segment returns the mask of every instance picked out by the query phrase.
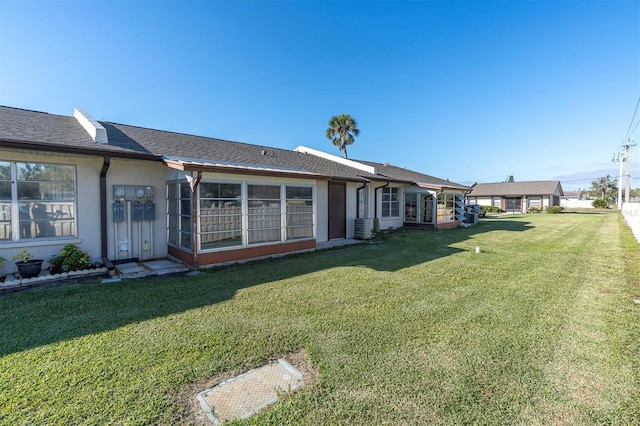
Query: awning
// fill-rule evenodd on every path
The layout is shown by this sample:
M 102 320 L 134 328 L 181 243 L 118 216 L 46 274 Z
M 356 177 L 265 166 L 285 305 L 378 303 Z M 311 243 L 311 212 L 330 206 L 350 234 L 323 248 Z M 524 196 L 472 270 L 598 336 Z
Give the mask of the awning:
M 471 189 L 472 188 L 457 186 L 449 186 L 440 184 L 430 183 L 426 183 L 416 182 L 415 184 L 419 187 L 421 188 L 433 190 L 441 191 L 444 189 L 452 189 L 462 191 L 467 191 Z
M 188 171 L 198 171 L 205 172 L 226 173 L 245 174 L 267 176 L 278 176 L 328 180 L 329 177 L 307 171 L 303 169 L 280 167 L 268 165 L 223 161 L 209 160 L 180 157 L 163 156 L 164 163 L 169 167 L 177 170 Z

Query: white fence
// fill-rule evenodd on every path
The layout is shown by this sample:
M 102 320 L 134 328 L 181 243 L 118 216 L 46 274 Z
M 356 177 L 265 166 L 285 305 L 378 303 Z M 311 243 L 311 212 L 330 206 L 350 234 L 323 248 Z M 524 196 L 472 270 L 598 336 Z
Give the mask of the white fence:
M 637 241 L 640 242 L 640 204 L 636 203 L 623 203 L 622 208 L 622 213 L 625 221 L 631 229 Z
M 564 208 L 594 208 L 593 205 L 593 200 L 587 200 L 567 199 L 561 199 L 560 201 L 560 205 Z
M 201 243 L 205 244 L 225 240 L 231 240 L 241 238 L 242 234 L 242 210 L 240 206 L 211 209 L 204 208 L 200 210 L 200 223 Z M 278 204 L 277 206 L 265 206 L 248 208 L 248 226 L 250 243 L 256 242 L 281 241 L 282 216 L 281 209 Z M 313 205 L 287 205 L 287 239 L 313 237 Z

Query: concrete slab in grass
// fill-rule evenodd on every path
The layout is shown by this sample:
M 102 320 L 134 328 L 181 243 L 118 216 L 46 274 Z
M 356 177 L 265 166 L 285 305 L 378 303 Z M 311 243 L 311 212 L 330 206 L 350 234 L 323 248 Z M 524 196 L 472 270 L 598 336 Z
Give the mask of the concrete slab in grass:
M 248 418 L 268 406 L 277 402 L 279 394 L 293 391 L 303 386 L 302 373 L 282 358 L 277 361 L 235 377 L 199 393 L 197 398 L 201 406 L 213 424 L 219 424 L 241 418 Z

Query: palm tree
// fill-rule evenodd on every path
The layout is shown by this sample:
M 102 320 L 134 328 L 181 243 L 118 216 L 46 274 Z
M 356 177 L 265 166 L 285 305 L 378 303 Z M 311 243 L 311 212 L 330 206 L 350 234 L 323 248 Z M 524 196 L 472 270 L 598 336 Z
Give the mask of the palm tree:
M 333 145 L 338 147 L 344 154 L 344 158 L 348 158 L 347 151 L 347 145 L 352 144 L 357 136 L 359 135 L 360 131 L 357 127 L 357 123 L 354 118 L 347 114 L 340 114 L 342 115 L 333 116 L 330 120 L 326 133 L 326 137 L 331 141 Z
M 607 177 L 601 177 L 593 181 L 592 182 L 592 190 L 601 196 L 601 198 L 607 202 L 607 206 L 609 203 L 609 199 L 613 197 L 617 190 L 617 180 L 612 179 L 610 175 L 605 176 Z

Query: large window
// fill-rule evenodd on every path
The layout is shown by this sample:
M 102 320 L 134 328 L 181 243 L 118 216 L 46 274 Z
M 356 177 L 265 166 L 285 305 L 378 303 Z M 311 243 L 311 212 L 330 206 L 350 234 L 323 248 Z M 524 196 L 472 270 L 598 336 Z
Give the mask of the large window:
M 0 240 L 4 241 L 7 240 L 11 240 L 12 234 L 12 219 L 11 208 L 12 204 L 11 177 L 11 168 L 9 162 L 0 162 Z
M 367 218 L 368 216 L 367 205 L 368 207 L 368 198 L 367 200 L 368 188 L 364 187 L 358 189 L 357 196 L 358 200 L 357 215 L 358 218 Z
M 438 223 L 452 222 L 455 218 L 455 202 L 453 194 L 442 193 L 438 195 L 437 202 L 437 219 Z
M 260 185 L 248 185 L 248 218 L 249 244 L 281 241 L 281 217 L 280 186 Z
M 309 187 L 286 186 L 286 239 L 290 240 L 313 237 L 313 188 Z
M 529 208 L 541 208 L 542 206 L 541 200 L 541 196 L 529 196 L 528 199 L 528 204 Z
M 75 166 L 55 164 L 0 161 L 0 241 L 18 241 L 41 238 L 67 238 L 76 237 L 76 207 Z
M 210 249 L 242 245 L 242 204 L 241 183 L 214 183 L 204 182 L 199 185 L 200 196 L 199 200 L 200 206 L 200 243 L 202 249 Z
M 382 217 L 396 217 L 400 216 L 399 188 L 386 187 L 382 189 Z
M 237 182 L 204 182 L 198 184 L 198 233 L 199 249 L 204 251 L 246 247 L 250 245 L 275 243 L 314 237 L 314 191 L 312 186 L 260 184 Z M 192 248 L 192 225 L 191 192 L 189 184 L 185 182 L 168 183 L 168 241 L 170 245 L 188 249 Z

